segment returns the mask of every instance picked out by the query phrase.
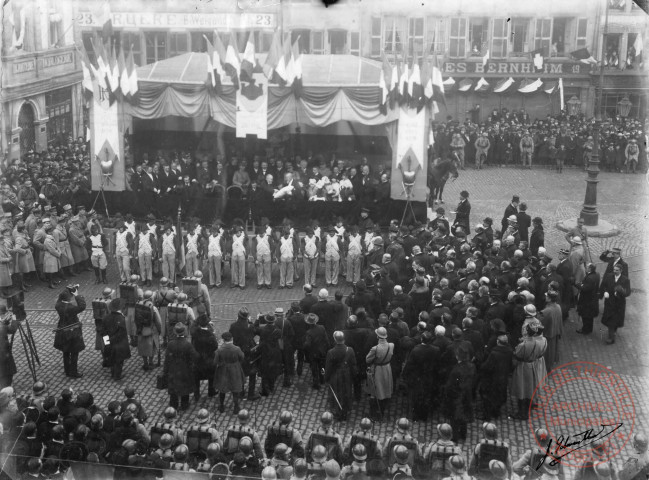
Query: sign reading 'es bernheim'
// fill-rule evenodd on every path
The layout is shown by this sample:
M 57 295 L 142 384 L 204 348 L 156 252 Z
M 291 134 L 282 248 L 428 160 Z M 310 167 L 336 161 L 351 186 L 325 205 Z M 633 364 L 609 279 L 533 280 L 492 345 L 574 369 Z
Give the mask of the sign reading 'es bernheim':
M 456 62 L 451 61 L 444 64 L 443 69 L 443 73 L 448 74 L 464 74 L 466 73 L 503 75 L 512 76 L 542 75 L 546 74 L 551 75 L 571 76 L 572 75 L 588 75 L 589 71 L 588 66 L 578 63 L 553 63 L 545 62 L 540 70 L 535 68 L 533 62 L 495 62 L 489 61 L 485 66 L 481 61 L 475 62 L 468 62 L 464 61 Z

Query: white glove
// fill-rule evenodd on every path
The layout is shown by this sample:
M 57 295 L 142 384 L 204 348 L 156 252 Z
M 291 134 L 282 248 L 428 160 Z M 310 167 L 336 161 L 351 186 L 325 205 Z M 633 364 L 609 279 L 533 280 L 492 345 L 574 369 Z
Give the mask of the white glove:
M 610 296 L 608 292 L 605 292 L 604 294 L 604 298 L 607 299 L 609 299 Z

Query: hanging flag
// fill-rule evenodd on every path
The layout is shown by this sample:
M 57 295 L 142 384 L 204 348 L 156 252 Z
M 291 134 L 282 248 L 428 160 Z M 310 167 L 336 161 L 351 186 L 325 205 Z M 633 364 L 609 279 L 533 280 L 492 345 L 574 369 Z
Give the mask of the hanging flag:
M 473 85 L 473 82 L 469 79 L 465 79 L 461 81 L 459 85 L 458 90 L 462 92 L 466 92 L 470 90 Z
M 489 84 L 485 79 L 484 77 L 481 77 L 477 83 L 476 84 L 474 88 L 475 91 L 485 92 L 488 90 Z
M 177 216 L 176 227 L 176 231 L 174 236 L 174 240 L 176 253 L 176 261 L 177 271 L 181 272 L 185 266 L 186 261 L 184 239 L 183 239 L 181 219 L 182 208 L 179 203 Z
M 533 64 L 536 70 L 539 71 L 543 69 L 544 59 L 543 54 L 543 50 L 544 49 L 540 48 L 530 52 Z
M 445 95 L 445 90 L 444 85 L 445 85 L 440 68 L 438 67 L 436 55 L 433 55 L 433 61 L 432 66 L 431 79 L 433 91 L 433 100 L 442 104 L 446 106 Z M 455 82 L 448 84 L 451 85 Z
M 486 66 L 487 63 L 490 57 L 490 51 L 487 47 L 486 53 L 482 56 L 482 61 L 483 67 Z
M 400 68 L 395 52 L 394 57 L 394 62 L 392 68 L 392 73 L 390 79 L 388 99 L 389 99 L 389 105 L 391 109 L 395 107 L 396 102 L 399 96 L 398 92 L 398 88 L 400 75 Z
M 509 77 L 508 79 L 503 79 L 497 83 L 493 90 L 494 93 L 502 93 L 509 89 L 514 82 L 513 78 Z
M 535 81 L 529 80 L 524 80 L 521 84 L 521 85 L 518 89 L 519 92 L 524 93 L 531 93 L 536 91 L 542 86 L 542 82 L 539 78 Z
M 130 82 L 128 77 L 128 73 L 126 65 L 126 60 L 124 54 L 124 47 L 121 47 L 117 62 L 118 66 L 120 91 L 121 90 L 123 96 L 128 98 L 130 95 Z
M 277 63 L 275 67 L 275 75 L 277 82 L 280 86 L 286 86 L 288 78 L 288 72 L 287 72 L 285 59 L 286 53 L 284 46 L 284 43 L 280 43 L 279 46 L 280 50 L 280 54 Z
M 239 88 L 239 80 L 241 65 L 239 52 L 237 47 L 236 38 L 234 32 L 231 32 L 230 39 L 226 52 L 226 56 L 224 64 L 224 69 L 230 77 L 236 90 Z
M 276 74 L 276 70 L 282 57 L 282 50 L 281 39 L 279 31 L 276 31 L 273 37 L 269 51 L 264 64 L 262 68 L 267 79 L 274 83 L 278 83 L 278 78 Z
M 570 53 L 570 55 L 577 59 L 585 64 L 598 64 L 597 60 L 591 55 L 587 48 L 582 48 L 577 50 Z
M 424 105 L 424 98 L 420 67 L 416 61 L 413 61 L 412 72 L 408 81 L 408 90 L 409 104 L 410 108 L 417 108 L 418 112 Z
M 255 55 L 254 38 L 254 33 L 252 30 L 249 34 L 245 49 L 242 57 L 241 64 L 241 69 L 240 80 L 248 80 L 252 78 L 252 74 L 256 63 Z
M 119 90 L 119 71 L 118 67 L 115 52 L 112 44 L 109 50 L 109 56 L 108 63 L 109 67 L 108 76 L 108 83 L 113 94 Z
M 131 98 L 133 99 L 137 93 L 139 89 L 138 87 L 137 66 L 134 61 L 134 57 L 132 47 L 131 48 L 128 58 L 127 62 L 127 66 L 129 73 L 129 86 Z
M 564 88 L 562 79 L 560 76 L 558 83 L 560 98 L 560 107 L 561 111 L 563 111 L 565 107 L 564 102 Z
M 79 50 L 81 58 L 82 72 L 83 76 L 82 85 L 86 91 L 92 94 L 94 90 L 93 83 L 93 78 L 91 72 L 92 65 L 91 65 L 86 53 Z
M 214 70 L 215 81 L 216 83 L 216 88 L 220 91 L 226 74 L 225 70 L 223 66 L 226 56 L 226 49 L 220 37 L 216 31 L 214 33 L 214 39 L 212 61 L 212 66 Z
M 293 54 L 293 50 L 291 44 L 289 39 L 284 43 L 284 48 L 283 57 L 285 65 L 286 82 L 286 86 L 292 86 L 295 79 L 294 61 Z
M 557 82 L 551 81 L 543 84 L 543 88 L 544 92 L 550 95 L 553 93 L 557 86 Z
M 422 64 L 421 73 L 421 77 L 423 90 L 423 94 L 426 101 L 430 101 L 433 97 L 434 92 L 432 82 L 432 74 L 431 67 L 427 59 L 425 59 Z
M 302 94 L 302 55 L 299 50 L 299 39 L 295 41 L 292 48 L 294 77 L 293 86 L 294 95 L 298 98 L 300 98 Z
M 409 70 L 408 65 L 405 61 L 402 53 L 402 66 L 401 75 L 399 81 L 398 92 L 400 105 L 408 104 L 408 90 Z
M 388 96 L 390 92 L 390 84 L 392 73 L 392 68 L 388 61 L 386 56 L 384 52 L 381 53 L 382 61 L 382 68 L 380 73 L 379 84 L 380 89 L 381 93 L 381 99 L 379 107 L 381 113 L 385 115 L 387 112 L 387 108 Z
M 104 85 L 101 87 L 105 89 L 107 88 L 107 80 L 109 68 L 107 62 L 104 49 L 103 42 L 97 40 L 97 44 L 91 39 L 96 58 L 98 75 L 97 76 L 100 82 L 100 85 Z
M 215 69 L 213 65 L 214 52 L 214 48 L 212 44 L 206 35 L 203 36 L 206 42 L 207 50 L 207 59 L 206 70 L 207 76 L 205 82 L 207 89 L 212 91 L 216 91 L 217 85 L 215 75 Z

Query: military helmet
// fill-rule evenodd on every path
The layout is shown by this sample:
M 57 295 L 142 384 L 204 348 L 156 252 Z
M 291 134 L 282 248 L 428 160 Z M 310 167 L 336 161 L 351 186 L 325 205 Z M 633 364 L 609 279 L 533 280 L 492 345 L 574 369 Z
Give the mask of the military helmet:
M 325 411 L 321 416 L 320 420 L 322 424 L 322 425 L 327 426 L 331 425 L 333 422 L 333 415 L 331 412 Z
M 253 448 L 253 443 L 251 438 L 247 436 L 243 436 L 245 437 L 242 437 L 239 443 L 239 450 L 246 455 L 250 454 L 252 452 Z
M 261 477 L 264 480 L 276 480 L 277 478 L 277 474 L 275 468 L 271 466 L 267 466 L 262 470 Z
M 437 425 L 437 430 L 440 436 L 444 439 L 451 439 L 453 433 L 452 428 L 449 424 L 445 423 Z
M 183 444 L 179 444 L 174 451 L 173 455 L 174 461 L 179 462 L 185 462 L 188 456 L 189 452 L 187 445 Z
M 129 455 L 134 455 L 136 452 L 137 448 L 137 444 L 135 440 L 131 439 L 126 439 L 122 444 L 122 448 L 123 448 L 127 451 Z
M 206 452 L 208 458 L 213 457 L 219 454 L 221 450 L 221 448 L 219 444 L 215 442 L 214 443 L 210 443 L 207 447 Z
M 176 409 L 173 407 L 167 407 L 164 411 L 163 416 L 164 414 L 165 419 L 169 420 L 175 418 L 177 414 Z
M 197 419 L 199 423 L 205 423 L 209 418 L 209 413 L 207 409 L 201 408 L 197 413 Z
M 496 425 L 490 422 L 485 422 L 483 425 L 483 431 L 487 439 L 493 439 L 497 438 L 498 434 L 498 429 Z
M 105 287 L 102 292 L 102 296 L 105 298 L 108 298 L 113 293 L 113 289 L 109 287 Z
M 315 462 L 316 461 L 321 461 L 327 458 L 327 452 L 326 448 L 322 445 L 316 445 L 313 450 L 312 452 L 312 456 Z
M 489 469 L 495 479 L 504 479 L 507 477 L 508 473 L 507 469 L 504 463 L 498 460 L 492 459 L 489 463 Z
M 182 292 L 178 294 L 177 298 L 177 302 L 180 303 L 187 301 L 188 297 L 185 293 Z
M 537 428 L 534 433 L 535 435 L 536 441 L 541 445 L 545 444 L 550 436 L 550 435 L 547 429 L 543 428 Z
M 361 420 L 360 425 L 361 430 L 366 431 L 367 431 L 371 430 L 373 425 L 371 420 L 368 418 L 366 417 Z
M 466 467 L 466 464 L 464 458 L 460 455 L 453 455 L 453 456 L 449 458 L 449 464 L 451 468 L 451 470 L 457 473 L 458 472 L 464 471 Z
M 250 417 L 249 411 L 246 409 L 242 409 L 238 411 L 237 417 L 240 423 L 245 423 L 249 421 Z
M 306 460 L 302 458 L 299 458 L 294 461 L 293 467 L 294 469 L 294 476 L 297 478 L 302 478 L 306 477 L 308 469 L 308 464 Z
M 399 419 L 398 419 L 396 423 L 396 426 L 398 430 L 403 431 L 408 431 L 410 428 L 410 422 L 407 418 L 403 417 Z
M 635 449 L 641 452 L 642 452 L 646 451 L 649 445 L 649 442 L 646 435 L 642 433 L 638 433 L 634 435 L 633 440 L 633 445 Z
M 168 433 L 164 433 L 160 438 L 159 443 L 160 448 L 165 449 L 165 450 L 171 448 L 174 442 L 174 439 L 172 435 Z
M 291 452 L 288 446 L 284 443 L 278 443 L 274 448 L 274 455 L 280 456 L 284 456 Z
M 357 443 L 352 449 L 352 454 L 355 460 L 359 461 L 363 461 L 366 460 L 367 456 L 367 451 L 364 445 L 360 443 Z
M 281 412 L 279 419 L 281 424 L 286 425 L 291 423 L 292 419 L 293 419 L 292 415 L 293 414 L 289 411 L 286 410 Z
M 403 445 L 396 445 L 394 448 L 394 456 L 398 463 L 404 463 L 408 460 L 409 453 L 408 449 Z
M 138 282 L 139 278 L 139 276 L 135 274 L 132 274 L 129 279 L 131 283 L 135 283 Z
M 145 290 L 143 293 L 143 299 L 150 299 L 153 295 L 153 291 L 151 290 Z
M 339 478 L 341 471 L 340 466 L 336 460 L 331 459 L 324 463 L 324 469 L 325 473 L 328 478 Z

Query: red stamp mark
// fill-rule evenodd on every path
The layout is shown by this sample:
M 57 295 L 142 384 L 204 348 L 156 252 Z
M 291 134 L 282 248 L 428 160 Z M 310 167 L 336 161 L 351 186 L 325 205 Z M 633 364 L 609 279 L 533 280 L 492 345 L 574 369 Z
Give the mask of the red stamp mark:
M 630 390 L 618 374 L 599 364 L 588 362 L 572 362 L 560 366 L 550 372 L 537 386 L 532 399 L 529 415 L 529 425 L 533 433 L 538 428 L 546 428 L 550 437 L 545 445 L 538 444 L 546 453 L 545 461 L 555 466 L 558 462 L 565 467 L 584 468 L 610 461 L 621 452 L 632 437 L 636 419 L 635 406 Z

